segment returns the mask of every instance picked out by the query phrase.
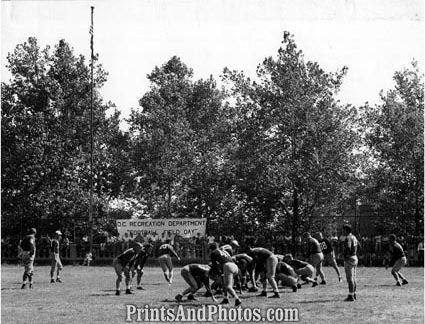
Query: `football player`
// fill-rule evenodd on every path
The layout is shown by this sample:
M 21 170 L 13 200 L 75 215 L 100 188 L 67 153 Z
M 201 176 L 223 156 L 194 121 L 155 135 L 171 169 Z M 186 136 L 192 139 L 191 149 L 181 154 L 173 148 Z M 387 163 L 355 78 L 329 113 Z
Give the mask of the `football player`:
M 233 287 L 234 280 L 234 276 L 238 274 L 239 270 L 237 266 L 232 259 L 229 253 L 223 250 L 218 248 L 217 244 L 214 243 L 209 246 L 211 252 L 210 257 L 212 263 L 211 270 L 213 274 L 223 273 L 224 291 L 224 298 L 221 304 L 229 304 L 228 294 L 235 299 L 235 306 L 240 306 L 241 302 Z
M 272 252 L 264 248 L 260 247 L 252 248 L 248 246 L 247 254 L 254 259 L 255 265 L 255 273 L 263 273 L 261 279 L 263 287 L 260 297 L 266 297 L 267 295 L 266 288 L 267 290 L 267 280 L 271 286 L 273 290 L 274 294 L 271 298 L 280 298 L 279 291 L 275 280 L 276 268 L 278 261 L 277 256 Z M 256 286 L 255 282 L 255 278 L 253 275 L 251 279 L 253 285 Z
M 324 257 L 324 262 L 325 262 L 335 269 L 336 273 L 337 273 L 339 282 L 342 280 L 340 272 L 336 261 L 334 249 L 328 239 L 325 238 L 321 232 L 319 232 L 318 235 L 318 240 L 320 244 Z
M 61 283 L 62 281 L 60 277 L 60 273 L 63 269 L 63 267 L 62 263 L 60 259 L 60 239 L 62 235 L 62 233 L 58 230 L 54 233 L 54 237 L 51 242 L 51 268 L 50 273 L 51 279 L 51 283 L 55 283 L 54 275 L 56 270 L 56 282 L 57 282 Z
M 143 274 L 143 269 L 146 262 L 148 258 L 152 253 L 153 247 L 153 245 L 149 243 L 145 243 L 147 244 L 143 244 L 143 248 L 142 249 L 137 255 L 134 260 L 134 262 L 132 268 L 132 280 L 137 272 L 136 284 L 137 282 L 137 289 L 142 290 L 144 289 L 141 285 L 141 281 Z
M 404 276 L 400 272 L 401 268 L 406 265 L 407 261 L 404 251 L 400 243 L 398 243 L 396 239 L 397 239 L 395 234 L 391 234 L 389 237 L 390 243 L 389 249 L 390 257 L 390 264 L 392 267 L 391 273 L 396 280 L 396 285 L 399 286 L 408 284 L 408 282 Z
M 181 270 L 181 275 L 185 281 L 189 284 L 189 287 L 180 294 L 178 294 L 175 298 L 179 303 L 182 299 L 188 293 L 188 300 L 195 300 L 194 293 L 200 289 L 204 285 L 206 289 L 209 296 L 211 296 L 214 302 L 217 302 L 211 290 L 209 282 L 210 266 L 206 265 L 198 264 L 191 264 L 184 266 Z
M 34 263 L 36 248 L 35 238 L 36 230 L 35 228 L 31 228 L 28 235 L 23 239 L 20 245 L 22 252 L 21 258 L 24 266 L 23 283 L 21 287 L 22 289 L 26 288 L 27 278 L 29 282 L 29 288 L 33 288 L 33 281 Z
M 357 251 L 358 247 L 358 242 L 356 237 L 352 234 L 352 230 L 350 225 L 346 224 L 342 227 L 346 235 L 344 243 L 344 267 L 346 275 L 349 290 L 349 294 L 345 300 L 346 301 L 352 301 L 356 300 L 356 271 L 358 263 Z
M 173 256 L 177 258 L 179 262 L 181 260 L 177 253 L 175 251 L 171 244 L 171 240 L 166 240 L 165 244 L 162 244 L 159 249 L 159 255 L 158 260 L 164 274 L 164 276 L 166 280 L 169 284 L 171 284 L 173 279 L 173 265 L 171 257 Z
M 303 235 L 307 245 L 307 253 L 309 257 L 309 263 L 313 265 L 313 266 L 316 270 L 316 275 L 315 279 L 317 282 L 317 277 L 320 276 L 322 281 L 321 280 L 321 284 L 326 284 L 325 276 L 323 272 L 322 265 L 324 258 L 321 247 L 318 241 L 314 238 L 313 238 L 309 232 L 307 232 Z
M 128 249 L 121 254 L 116 257 L 113 261 L 113 266 L 117 275 L 116 284 L 116 295 L 120 295 L 120 284 L 122 280 L 122 276 L 124 272 L 125 277 L 126 289 L 126 294 L 132 294 L 130 289 L 131 281 L 131 275 L 130 270 L 138 255 L 138 254 L 143 248 L 142 244 L 137 242 L 133 247 Z
M 316 281 L 312 279 L 314 272 L 314 267 L 310 264 L 304 261 L 299 260 L 293 258 L 292 254 L 287 254 L 284 258 L 284 262 L 291 266 L 299 277 L 307 283 L 312 283 L 313 287 L 317 286 L 317 281 Z M 298 285 L 296 286 L 299 288 L 302 286 Z

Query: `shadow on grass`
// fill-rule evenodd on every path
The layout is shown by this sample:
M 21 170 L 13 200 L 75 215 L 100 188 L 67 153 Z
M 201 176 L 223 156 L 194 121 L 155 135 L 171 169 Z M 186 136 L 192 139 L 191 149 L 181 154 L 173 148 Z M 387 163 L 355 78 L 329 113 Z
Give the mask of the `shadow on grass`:
M 115 294 L 105 293 L 93 293 L 95 294 L 91 294 L 88 296 L 95 297 L 103 297 L 108 296 L 115 297 Z
M 4 290 L 21 290 L 21 288 L 19 287 L 11 287 L 9 288 L 1 288 L 2 292 Z M 23 291 L 26 289 L 22 289 Z
M 328 300 L 318 300 L 304 301 L 300 301 L 297 303 L 304 304 L 310 304 L 319 303 L 317 304 L 322 303 L 331 303 L 343 301 L 340 299 L 330 299 Z
M 384 284 L 378 285 L 374 284 L 376 285 L 371 284 L 371 285 L 366 284 L 362 286 L 367 287 L 398 287 L 394 284 Z

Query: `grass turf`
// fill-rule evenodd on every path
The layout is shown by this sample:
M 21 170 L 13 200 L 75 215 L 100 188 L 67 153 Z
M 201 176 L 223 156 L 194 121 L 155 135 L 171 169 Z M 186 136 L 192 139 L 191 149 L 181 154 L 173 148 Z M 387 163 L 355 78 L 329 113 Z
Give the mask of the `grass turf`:
M 134 304 L 140 307 L 144 305 L 174 307 L 178 306 L 173 297 L 185 289 L 186 285 L 180 275 L 179 269 L 175 269 L 175 278 L 170 288 L 166 282 L 160 269 L 152 267 L 146 268 L 142 281 L 145 290 L 135 290 L 133 295 L 114 296 L 114 289 L 116 276 L 112 267 L 94 267 L 66 266 L 62 276 L 64 283 L 50 283 L 48 266 L 35 267 L 35 289 L 20 290 L 23 267 L 2 265 L 1 287 L 2 323 L 125 323 L 126 304 Z M 290 288 L 282 289 L 281 299 L 273 299 L 255 297 L 256 293 L 244 293 L 241 297 L 243 307 L 260 307 L 264 310 L 268 307 L 298 307 L 300 323 L 424 323 L 423 297 L 424 287 L 423 268 L 403 268 L 402 272 L 410 282 L 407 286 L 397 287 L 389 269 L 379 268 L 358 268 L 357 302 L 343 302 L 348 292 L 346 282 L 338 283 L 336 275 L 333 269 L 325 267 L 328 284 L 315 287 L 305 286 L 294 294 Z M 202 297 L 206 289 L 202 288 L 197 295 L 197 301 L 183 302 L 184 307 L 191 305 L 196 307 L 212 303 L 211 299 Z M 124 282 L 121 289 L 125 291 Z

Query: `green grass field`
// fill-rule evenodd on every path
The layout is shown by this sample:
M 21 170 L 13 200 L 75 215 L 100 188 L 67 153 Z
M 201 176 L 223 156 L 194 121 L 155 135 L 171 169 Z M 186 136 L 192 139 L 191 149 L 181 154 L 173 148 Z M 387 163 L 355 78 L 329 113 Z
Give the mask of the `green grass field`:
M 1 286 L 2 323 L 125 323 L 126 304 L 134 304 L 140 307 L 144 305 L 174 307 L 178 305 L 172 298 L 186 287 L 178 268 L 175 272 L 175 281 L 171 287 L 166 283 L 159 268 L 146 267 L 143 279 L 145 290 L 136 290 L 133 295 L 114 296 L 115 275 L 112 267 L 98 267 L 66 266 L 62 277 L 65 282 L 52 284 L 49 281 L 49 266 L 35 267 L 35 289 L 20 290 L 23 267 L 4 265 L 2 269 Z M 404 268 L 403 272 L 409 281 L 408 285 L 397 288 L 389 270 L 382 268 L 358 268 L 358 300 L 354 302 L 344 302 L 347 292 L 347 282 L 338 283 L 334 270 L 325 266 L 325 273 L 328 278 L 328 284 L 313 288 L 306 286 L 294 293 L 288 288 L 283 289 L 279 300 L 256 297 L 254 293 L 245 293 L 241 298 L 243 307 L 260 307 L 264 310 L 268 307 L 298 307 L 300 323 L 424 323 L 423 297 L 424 289 L 424 281 L 423 268 Z M 184 307 L 191 306 L 199 307 L 203 304 L 211 304 L 211 299 L 203 297 L 203 287 L 198 294 L 197 301 L 183 303 Z

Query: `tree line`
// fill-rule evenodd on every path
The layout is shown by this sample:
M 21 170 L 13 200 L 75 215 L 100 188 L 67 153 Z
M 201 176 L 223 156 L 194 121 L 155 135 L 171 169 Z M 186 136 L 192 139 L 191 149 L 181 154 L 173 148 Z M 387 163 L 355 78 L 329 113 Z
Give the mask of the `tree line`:
M 108 75 L 96 54 L 94 61 L 94 189 L 96 218 L 110 215 L 110 202 L 117 199 L 138 202 L 142 207 L 142 213 L 151 217 L 208 217 L 221 234 L 248 235 L 269 228 L 276 228 L 295 237 L 305 230 L 324 227 L 330 216 L 342 215 L 346 206 L 359 199 L 384 213 L 383 226 L 390 231 L 421 234 L 423 226 L 423 183 L 424 175 L 423 142 L 424 78 L 414 60 L 408 68 L 394 73 L 394 88 L 380 93 L 381 103 L 373 106 L 366 103 L 359 107 L 339 102 L 336 97 L 349 68 L 343 67 L 335 72 L 324 71 L 318 63 L 307 60 L 297 46 L 293 36 L 286 33 L 275 56 L 266 57 L 257 67 L 255 78 L 250 78 L 242 72 L 224 68 L 219 84 L 212 76 L 206 79 L 195 79 L 191 68 L 175 56 L 148 74 L 150 89 L 140 94 L 139 107 L 131 111 L 126 132 L 120 129 L 121 117 L 117 106 L 103 99 L 99 91 L 107 80 Z M 48 218 L 71 224 L 77 218 L 86 219 L 88 214 L 90 173 L 89 166 L 90 63 L 81 55 L 77 55 L 64 39 L 54 46 L 41 49 L 36 38 L 17 45 L 7 58 L 11 79 L 1 83 L 1 103 L 2 231 L 18 232 L 22 225 Z

